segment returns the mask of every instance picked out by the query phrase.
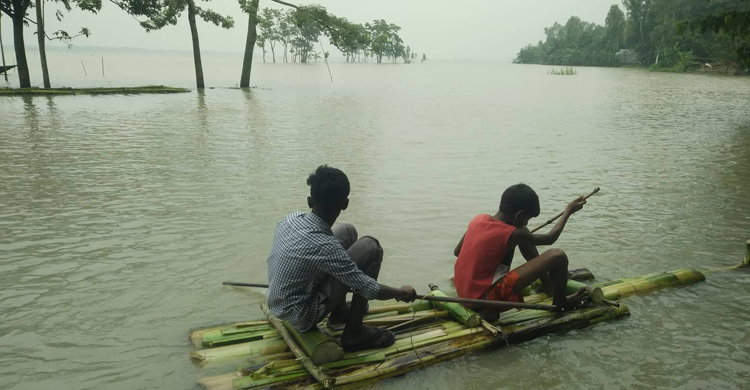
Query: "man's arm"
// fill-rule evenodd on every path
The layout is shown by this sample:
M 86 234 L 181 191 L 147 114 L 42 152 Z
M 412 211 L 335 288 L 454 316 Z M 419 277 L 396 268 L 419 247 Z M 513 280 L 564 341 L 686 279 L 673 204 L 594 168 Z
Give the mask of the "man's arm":
M 386 285 L 380 284 L 376 280 L 369 276 L 359 269 L 341 245 L 333 245 L 321 248 L 324 257 L 319 263 L 322 270 L 346 285 L 351 288 L 352 292 L 360 295 L 370 300 L 379 300 L 396 299 L 409 302 L 415 299 L 416 292 L 411 286 L 404 286 L 401 288 L 394 288 Z
M 462 237 L 454 250 L 454 254 L 457 258 L 459 255 L 464 241 L 465 235 L 465 233 Z
M 524 245 L 529 246 L 552 245 L 556 242 L 563 230 L 570 216 L 583 208 L 583 206 L 586 202 L 583 197 L 579 197 L 568 205 L 563 215 L 549 232 L 544 234 L 533 234 L 527 229 L 516 229 L 511 236 L 517 245 L 522 246 Z
M 539 256 L 538 250 L 536 246 L 530 245 L 519 245 L 519 249 L 525 260 L 528 261 L 535 259 Z M 545 273 L 539 278 L 545 292 L 548 296 L 552 296 L 552 287 L 549 275 L 549 273 Z M 522 228 L 527 230 L 527 228 Z
M 402 286 L 401 288 L 397 288 L 391 287 L 380 283 L 380 291 L 376 299 L 379 300 L 384 300 L 395 299 L 400 301 L 409 302 L 413 301 L 416 296 L 416 292 L 414 288 L 410 286 Z

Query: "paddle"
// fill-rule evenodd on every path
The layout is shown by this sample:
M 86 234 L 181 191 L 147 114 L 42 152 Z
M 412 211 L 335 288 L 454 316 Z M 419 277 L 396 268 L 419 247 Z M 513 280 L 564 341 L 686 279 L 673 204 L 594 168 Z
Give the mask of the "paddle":
M 493 301 L 487 300 L 471 299 L 444 297 L 417 294 L 416 299 L 431 301 L 449 302 L 452 303 L 469 304 L 477 306 L 488 307 L 501 308 L 505 309 L 509 308 L 524 309 L 542 310 L 549 311 L 556 311 L 556 306 L 552 305 L 537 304 L 533 304 L 517 302 Z M 267 284 L 233 282 L 225 281 L 223 285 L 242 287 L 268 288 Z
M 537 231 L 550 224 L 559 218 L 564 214 L 564 211 L 559 213 L 550 219 L 549 219 L 543 224 L 537 227 L 529 232 L 533 233 Z M 583 201 L 587 199 L 598 192 L 599 192 L 600 188 L 596 187 L 592 192 L 588 194 L 583 197 Z

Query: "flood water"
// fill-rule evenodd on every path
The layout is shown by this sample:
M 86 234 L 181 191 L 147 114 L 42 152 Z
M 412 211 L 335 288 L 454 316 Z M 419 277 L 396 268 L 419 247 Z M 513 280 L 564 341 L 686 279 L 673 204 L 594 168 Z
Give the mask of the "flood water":
M 563 209 L 569 200 L 598 186 L 602 189 L 571 221 L 555 246 L 567 251 L 573 268 L 588 267 L 600 281 L 686 267 L 707 268 L 736 264 L 743 258 L 750 221 L 750 78 L 654 73 L 636 69 L 579 68 L 576 76 L 547 76 L 547 67 L 512 65 L 500 62 L 430 61 L 422 65 L 331 64 L 332 84 L 324 64 L 255 64 L 252 91 L 219 88 L 175 95 L 0 98 L 0 389 L 193 389 L 200 370 L 187 359 L 189 328 L 261 317 L 259 291 L 222 287 L 221 281 L 265 282 L 267 256 L 276 222 L 289 212 L 306 209 L 306 175 L 323 162 L 344 169 L 352 182 L 351 205 L 340 217 L 381 240 L 386 254 L 380 281 L 393 285 L 411 284 L 424 292 L 431 281 L 449 290 L 454 247 L 474 214 L 494 212 L 505 187 L 523 181 L 540 194 L 543 220 Z M 750 379 L 750 308 L 750 273 L 736 271 L 711 274 L 704 283 L 626 300 L 633 316 L 560 336 L 550 336 L 497 351 L 478 353 L 375 385 L 381 389 L 697 388 L 702 389 L 743 389 Z M 87 53 L 89 76 L 82 76 L 78 52 L 51 55 L 59 64 L 52 83 L 75 86 L 162 84 L 192 86 L 190 53 Z M 206 55 L 207 86 L 233 87 L 239 77 L 240 55 Z M 107 56 L 106 78 L 98 74 L 99 56 Z

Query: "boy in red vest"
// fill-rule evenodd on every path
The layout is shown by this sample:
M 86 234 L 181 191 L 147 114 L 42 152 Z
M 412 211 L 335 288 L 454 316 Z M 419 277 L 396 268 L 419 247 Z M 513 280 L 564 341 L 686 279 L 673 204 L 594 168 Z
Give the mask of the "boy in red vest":
M 454 281 L 459 297 L 463 298 L 518 302 L 523 302 L 522 291 L 537 279 L 541 280 L 547 294 L 553 296 L 553 304 L 561 311 L 572 309 L 585 298 L 586 293 L 583 289 L 570 296 L 565 295 L 568 272 L 568 258 L 561 249 L 549 249 L 540 255 L 536 247 L 540 245 L 551 245 L 558 239 L 569 217 L 582 208 L 586 201 L 579 198 L 570 203 L 556 225 L 547 234 L 532 234 L 527 227 L 529 220 L 541 214 L 538 196 L 527 184 L 517 184 L 506 189 L 502 196 L 499 211 L 494 215 L 482 214 L 475 217 L 470 223 L 466 232 L 453 252 L 458 257 L 454 269 Z M 517 245 L 527 262 L 511 271 L 511 265 Z M 481 313 L 488 320 L 495 320 L 500 312 L 496 310 L 486 310 Z

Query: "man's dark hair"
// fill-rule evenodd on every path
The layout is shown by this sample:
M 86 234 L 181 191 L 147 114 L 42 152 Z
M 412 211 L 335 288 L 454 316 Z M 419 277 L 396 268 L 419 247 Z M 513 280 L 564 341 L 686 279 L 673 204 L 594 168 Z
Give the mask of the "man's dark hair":
M 325 207 L 338 206 L 342 204 L 348 196 L 350 191 L 350 184 L 347 176 L 341 170 L 324 165 L 320 165 L 307 179 L 307 183 L 310 187 L 310 195 L 314 203 Z
M 506 189 L 502 195 L 499 211 L 508 216 L 515 215 L 518 211 L 522 211 L 532 217 L 537 217 L 540 213 L 540 207 L 538 195 L 535 192 L 531 187 L 525 184 L 516 184 Z

